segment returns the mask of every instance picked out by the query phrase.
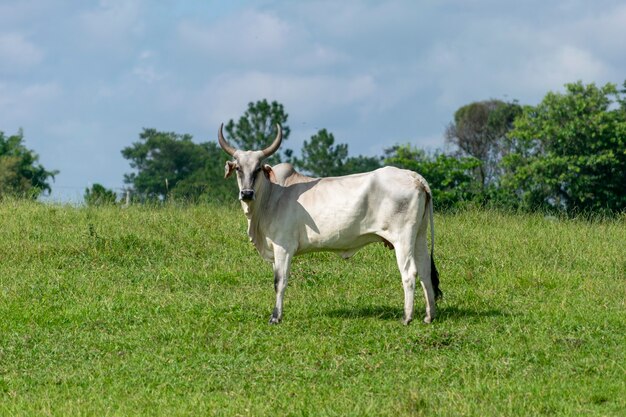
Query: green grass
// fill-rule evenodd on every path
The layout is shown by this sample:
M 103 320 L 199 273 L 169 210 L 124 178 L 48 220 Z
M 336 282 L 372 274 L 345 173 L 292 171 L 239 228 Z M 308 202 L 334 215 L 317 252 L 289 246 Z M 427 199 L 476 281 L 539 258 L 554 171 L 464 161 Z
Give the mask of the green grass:
M 294 263 L 281 326 L 267 325 L 274 301 L 272 271 L 247 240 L 245 218 L 238 207 L 191 206 L 187 207 L 76 208 L 5 200 L 0 205 L 0 415 L 114 416 L 197 415 L 295 416 L 504 415 L 624 415 L 626 408 L 626 218 L 591 222 L 476 211 L 436 216 L 436 255 L 444 294 L 435 323 L 402 326 L 402 287 L 392 251 L 373 244 L 346 261 L 327 253 L 298 257 Z M 423 316 L 422 296 L 416 300 L 416 313 Z

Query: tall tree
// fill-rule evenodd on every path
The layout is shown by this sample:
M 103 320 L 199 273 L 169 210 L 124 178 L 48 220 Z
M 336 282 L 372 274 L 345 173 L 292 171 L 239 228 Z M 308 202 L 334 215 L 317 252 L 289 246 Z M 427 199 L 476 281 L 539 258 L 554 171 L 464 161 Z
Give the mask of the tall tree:
M 136 171 L 125 175 L 124 181 L 133 186 L 134 191 L 150 199 L 162 199 L 172 196 L 195 200 L 203 196 L 208 200 L 220 199 L 231 190 L 232 186 L 223 180 L 223 167 L 224 163 L 223 152 L 214 142 L 194 143 L 191 135 L 182 135 L 171 132 L 160 132 L 154 129 L 144 129 L 140 136 L 140 141 L 136 142 L 122 150 L 122 154 Z
M 619 91 L 620 95 L 619 93 L 617 100 L 621 107 L 622 111 L 626 112 L 626 80 L 622 83 L 622 87 Z
M 521 200 L 525 207 L 563 210 L 568 212 L 609 210 L 614 211 L 626 211 L 626 119 L 626 109 L 624 105 L 624 92 L 620 93 L 612 83 L 599 88 L 594 84 L 585 85 L 578 83 L 566 84 L 564 93 L 549 92 L 538 106 L 525 106 L 522 116 L 516 120 L 515 127 L 509 134 L 515 147 L 514 151 L 505 158 L 504 165 L 508 171 L 503 182 L 505 190 Z
M 188 201 L 230 201 L 237 196 L 238 189 L 235 181 L 224 181 L 224 163 L 226 155 L 216 142 L 208 142 L 200 144 L 203 149 L 206 159 L 204 165 L 177 183 L 171 193 L 174 198 L 182 198 Z
M 343 166 L 348 156 L 348 148 L 347 144 L 339 144 L 335 145 L 334 135 L 325 129 L 321 129 L 316 134 L 311 137 L 310 141 L 304 141 L 301 152 L 303 158 L 294 158 L 294 165 L 298 168 L 312 175 L 320 177 L 335 176 L 344 174 Z
M 376 157 L 367 157 L 360 155 L 356 157 L 348 157 L 348 144 L 335 144 L 335 140 L 334 135 L 325 129 L 321 129 L 316 134 L 311 137 L 310 141 L 304 141 L 301 152 L 302 158 L 293 158 L 292 163 L 298 168 L 312 175 L 320 177 L 334 176 L 338 176 L 370 171 L 380 167 L 380 158 Z
M 225 135 L 227 140 L 237 148 L 245 150 L 260 150 L 270 145 L 276 136 L 276 123 L 281 124 L 283 141 L 287 140 L 291 131 L 287 123 L 288 115 L 285 111 L 283 105 L 275 101 L 269 102 L 265 99 L 253 103 L 249 102 L 248 108 L 236 123 L 231 119 L 225 126 Z M 268 164 L 274 164 L 281 161 L 280 153 L 277 153 L 268 159 Z
M 23 131 L 20 129 L 17 134 L 7 137 L 0 130 L 0 195 L 11 195 L 23 197 L 24 196 L 36 198 L 44 191 L 51 191 L 49 179 L 53 179 L 60 172 L 56 170 L 49 171 L 42 166 L 39 162 L 39 156 L 33 151 L 25 147 L 23 140 Z
M 515 102 L 509 103 L 498 100 L 490 100 L 486 101 L 473 102 L 458 109 L 454 115 L 454 122 L 447 127 L 445 134 L 446 141 L 458 147 L 460 156 L 471 156 L 482 162 L 475 170 L 477 179 L 483 190 L 488 186 L 496 182 L 501 172 L 499 163 L 504 155 L 508 154 L 510 150 L 506 138 L 507 133 L 512 129 L 514 119 L 521 113 L 521 106 Z
M 381 167 L 381 157 L 371 157 L 360 155 L 355 157 L 348 157 L 343 165 L 343 175 L 358 173 L 369 172 Z
M 131 184 L 136 192 L 143 194 L 148 198 L 165 198 L 171 189 L 182 179 L 201 167 L 204 162 L 204 156 L 201 148 L 192 141 L 192 136 L 187 134 L 182 135 L 171 132 L 161 132 L 151 128 L 146 128 L 140 134 L 140 141 L 136 142 L 122 150 L 122 155 L 130 161 L 130 166 L 138 171 L 124 175 L 124 183 Z

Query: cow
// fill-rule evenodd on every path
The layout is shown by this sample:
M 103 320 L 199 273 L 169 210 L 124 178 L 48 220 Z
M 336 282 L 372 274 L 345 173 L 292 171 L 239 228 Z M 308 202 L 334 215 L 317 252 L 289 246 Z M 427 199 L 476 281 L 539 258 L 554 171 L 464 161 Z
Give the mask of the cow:
M 391 167 L 383 167 L 371 172 L 336 177 L 314 178 L 297 173 L 291 164 L 282 163 L 273 167 L 262 162 L 277 151 L 282 141 L 281 125 L 277 124 L 277 134 L 272 144 L 262 150 L 238 150 L 227 142 L 223 135 L 223 123 L 218 130 L 218 141 L 223 150 L 232 157 L 225 165 L 225 179 L 235 172 L 239 188 L 239 199 L 248 223 L 248 236 L 261 256 L 273 264 L 276 300 L 269 324 L 279 324 L 283 316 L 283 299 L 289 276 L 291 263 L 294 256 L 316 251 L 333 251 L 347 259 L 367 244 L 379 242 L 394 250 L 404 289 L 404 324 L 409 324 L 413 318 L 416 275 L 419 276 L 426 303 L 426 315 L 423 322 L 429 323 L 435 318 L 436 310 L 435 299 L 441 296 L 438 273 L 433 259 L 434 245 L 433 201 L 430 187 L 423 177 L 412 171 Z M 430 219 L 431 251 L 428 252 L 426 216 Z

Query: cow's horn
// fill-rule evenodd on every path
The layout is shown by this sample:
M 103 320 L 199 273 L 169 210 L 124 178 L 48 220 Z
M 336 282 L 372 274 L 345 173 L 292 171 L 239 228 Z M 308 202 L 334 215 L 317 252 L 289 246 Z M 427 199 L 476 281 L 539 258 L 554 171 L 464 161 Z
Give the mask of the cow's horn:
M 218 141 L 223 150 L 231 156 L 233 156 L 236 151 L 236 149 L 229 144 L 225 139 L 222 132 L 223 126 L 223 122 L 220 126 L 218 133 Z
M 277 128 L 277 135 L 273 143 L 262 151 L 264 156 L 268 157 L 275 153 L 278 149 L 282 141 L 282 131 L 281 127 L 279 123 L 276 124 Z

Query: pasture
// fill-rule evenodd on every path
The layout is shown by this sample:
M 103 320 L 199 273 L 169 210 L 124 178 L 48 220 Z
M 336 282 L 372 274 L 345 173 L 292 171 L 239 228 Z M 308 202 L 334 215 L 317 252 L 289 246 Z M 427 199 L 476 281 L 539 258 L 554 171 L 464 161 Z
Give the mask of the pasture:
M 416 296 L 416 319 L 409 327 L 401 326 L 403 291 L 393 253 L 380 244 L 368 246 L 346 262 L 333 254 L 321 253 L 296 258 L 286 295 L 283 323 L 275 327 L 267 324 L 275 300 L 271 267 L 261 259 L 247 239 L 245 219 L 239 207 L 189 206 L 80 208 L 4 200 L 0 205 L 0 415 L 103 416 L 213 415 L 220 416 L 365 416 L 442 415 L 447 416 L 624 415 L 626 404 L 626 218 L 593 221 L 552 219 L 537 215 L 476 211 L 436 216 L 436 257 L 444 297 L 433 325 L 422 324 L 423 296 Z

